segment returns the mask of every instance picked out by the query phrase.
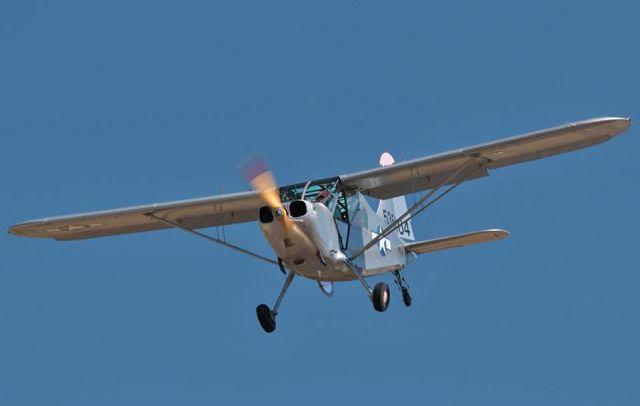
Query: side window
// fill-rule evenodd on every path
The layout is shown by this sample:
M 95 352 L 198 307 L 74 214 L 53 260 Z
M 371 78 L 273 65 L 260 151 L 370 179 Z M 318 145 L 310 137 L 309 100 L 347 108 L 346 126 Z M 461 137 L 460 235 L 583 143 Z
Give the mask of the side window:
M 348 197 L 345 196 L 344 193 L 340 192 L 337 197 L 334 213 L 334 217 L 336 220 L 336 225 L 340 239 L 341 248 L 345 250 L 348 248 L 351 231 L 351 221 L 350 217 L 354 215 L 359 206 L 359 201 L 356 195 Z
M 339 193 L 335 202 L 335 208 L 333 212 L 336 219 L 346 223 L 351 223 L 351 217 L 355 214 L 359 207 L 359 200 L 357 196 L 358 195 L 354 195 L 347 197 L 343 193 Z
M 350 216 L 353 216 L 359 208 L 359 199 L 357 193 L 346 198 L 347 204 L 347 209 Z

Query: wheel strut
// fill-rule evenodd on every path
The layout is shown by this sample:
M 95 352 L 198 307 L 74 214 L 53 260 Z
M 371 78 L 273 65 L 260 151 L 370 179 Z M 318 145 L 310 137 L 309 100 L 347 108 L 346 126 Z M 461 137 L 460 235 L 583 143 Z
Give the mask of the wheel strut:
M 256 314 L 261 325 L 265 332 L 270 333 L 274 331 L 276 327 L 276 318 L 281 303 L 288 289 L 296 274 L 292 271 L 289 271 L 281 291 L 272 310 L 267 304 L 260 304 L 256 309 Z

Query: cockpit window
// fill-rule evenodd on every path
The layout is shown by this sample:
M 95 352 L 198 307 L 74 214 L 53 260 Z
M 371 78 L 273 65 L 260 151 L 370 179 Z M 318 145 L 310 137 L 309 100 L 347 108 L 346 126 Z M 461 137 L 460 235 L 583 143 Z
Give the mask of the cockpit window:
M 348 205 L 348 199 L 341 187 L 339 178 L 329 178 L 320 180 L 292 185 L 281 187 L 280 190 L 281 199 L 286 202 L 303 199 L 309 201 L 323 204 L 334 213 L 335 218 L 345 223 L 349 223 L 349 213 L 351 208 Z
M 334 216 L 335 218 L 349 224 L 349 212 L 348 208 L 347 199 L 344 194 L 345 193 L 341 193 L 336 200 L 336 206 L 334 212 Z
M 280 190 L 281 199 L 286 202 L 303 199 L 308 201 L 326 204 L 331 201 L 338 188 L 339 178 L 331 178 L 303 183 L 281 187 Z

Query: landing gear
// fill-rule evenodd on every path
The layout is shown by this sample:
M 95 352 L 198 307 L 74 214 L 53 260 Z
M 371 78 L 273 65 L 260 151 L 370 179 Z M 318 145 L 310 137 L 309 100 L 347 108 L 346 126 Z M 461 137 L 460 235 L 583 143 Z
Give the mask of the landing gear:
M 390 299 L 390 295 L 389 288 L 388 284 L 383 282 L 378 282 L 374 287 L 371 298 L 373 305 L 374 309 L 379 312 L 383 312 L 387 309 Z
M 265 304 L 261 304 L 256 308 L 256 312 L 258 320 L 263 329 L 266 333 L 270 333 L 274 331 L 276 327 L 276 315 L 278 314 L 278 310 L 286 292 L 289 286 L 294 279 L 295 273 L 290 271 L 287 275 L 284 285 L 279 295 L 273 308 L 273 310 L 269 308 L 269 306 Z
M 410 307 L 412 302 L 412 299 L 409 293 L 408 288 L 403 288 L 401 289 L 402 293 L 403 301 L 406 307 Z
M 395 280 L 396 285 L 398 286 L 401 291 L 404 303 L 406 307 L 411 307 L 412 299 L 409 293 L 409 288 L 407 283 L 405 279 L 400 275 L 400 271 L 398 270 L 393 272 Z
M 274 331 L 276 327 L 276 323 L 275 314 L 271 310 L 266 304 L 260 304 L 256 309 L 257 316 L 260 324 L 266 333 L 270 333 Z
M 380 282 L 375 285 L 373 291 L 367 283 L 364 278 L 356 267 L 352 266 L 351 269 L 357 277 L 360 282 L 367 292 L 375 310 L 379 312 L 384 312 L 387 308 L 389 304 L 390 298 L 389 285 L 383 282 Z

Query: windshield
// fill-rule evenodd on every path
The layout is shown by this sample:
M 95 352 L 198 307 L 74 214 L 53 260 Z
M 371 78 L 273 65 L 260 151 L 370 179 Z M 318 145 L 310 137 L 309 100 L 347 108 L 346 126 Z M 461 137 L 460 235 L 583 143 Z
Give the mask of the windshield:
M 293 185 L 284 186 L 280 188 L 281 201 L 286 202 L 303 199 L 308 201 L 322 203 L 326 205 L 330 204 L 336 192 L 339 179 L 337 178 L 331 178 L 307 182 Z
M 346 197 L 344 192 L 341 187 L 339 178 L 329 178 L 280 187 L 280 194 L 283 202 L 289 202 L 295 200 L 305 200 L 325 205 L 329 210 L 333 212 L 336 219 L 349 224 L 349 212 L 353 212 L 353 206 L 355 200 L 357 205 L 357 198 L 353 201 L 352 197 Z

